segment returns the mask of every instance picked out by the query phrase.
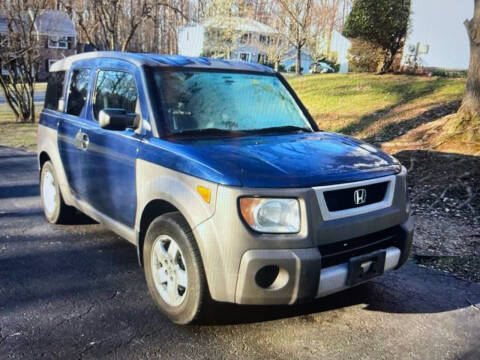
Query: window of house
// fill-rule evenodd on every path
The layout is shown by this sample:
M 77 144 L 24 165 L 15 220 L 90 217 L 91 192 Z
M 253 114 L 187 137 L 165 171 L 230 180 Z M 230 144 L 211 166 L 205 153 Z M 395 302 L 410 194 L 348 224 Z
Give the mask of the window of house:
M 44 108 L 53 110 L 57 112 L 58 108 L 59 100 L 62 98 L 65 78 L 65 71 L 59 71 L 57 72 L 53 72 L 49 74 L 48 83 L 45 97 L 45 101 Z
M 241 38 L 241 43 L 244 44 L 248 43 L 249 39 L 249 34 L 243 34 Z
M 68 37 L 66 36 L 49 36 L 48 41 L 48 48 L 64 49 L 68 49 Z
M 240 60 L 247 62 L 250 62 L 250 54 L 248 53 L 240 53 Z
M 67 113 L 74 116 L 79 116 L 85 106 L 87 100 L 89 80 L 90 80 L 90 69 L 80 69 L 78 70 L 74 70 L 72 74 L 69 89 L 67 103 Z
M 101 70 L 98 74 L 95 87 L 94 98 L 94 103 L 93 107 L 95 119 L 98 119 L 98 115 L 101 110 L 108 109 L 120 109 L 125 110 L 127 114 L 135 114 L 138 96 L 138 93 L 134 77 L 131 73 L 123 71 L 107 70 Z
M 267 56 L 264 54 L 258 54 L 258 63 L 262 64 L 266 64 L 267 60 Z

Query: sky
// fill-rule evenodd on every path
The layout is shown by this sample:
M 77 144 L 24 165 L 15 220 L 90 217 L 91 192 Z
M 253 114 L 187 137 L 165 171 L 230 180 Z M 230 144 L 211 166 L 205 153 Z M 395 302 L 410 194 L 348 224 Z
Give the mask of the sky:
M 438 67 L 452 69 L 467 69 L 469 64 L 469 43 L 466 31 L 463 22 L 473 16 L 474 0 L 412 0 L 412 12 L 410 33 L 408 37 L 407 44 L 415 44 L 418 42 L 430 45 L 430 50 L 429 54 L 421 56 L 424 66 L 429 67 Z

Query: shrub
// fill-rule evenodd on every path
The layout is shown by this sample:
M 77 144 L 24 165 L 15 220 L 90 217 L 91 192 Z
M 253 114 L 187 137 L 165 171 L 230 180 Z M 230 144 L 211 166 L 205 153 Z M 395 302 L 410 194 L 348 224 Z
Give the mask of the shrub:
M 383 63 L 384 55 L 384 51 L 378 46 L 370 42 L 364 40 L 356 39 L 352 39 L 351 47 L 349 51 L 348 59 L 350 63 L 350 70 L 353 72 L 370 72 L 374 73 L 379 71 Z

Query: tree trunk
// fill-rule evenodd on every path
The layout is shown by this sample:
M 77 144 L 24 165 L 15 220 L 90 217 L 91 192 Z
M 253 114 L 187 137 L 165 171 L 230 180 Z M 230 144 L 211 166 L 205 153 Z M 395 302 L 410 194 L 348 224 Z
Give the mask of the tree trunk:
M 380 69 L 380 74 L 384 74 L 388 72 L 389 72 L 394 60 L 394 55 L 390 51 L 386 51 L 384 58 L 383 64 L 381 70 Z
M 296 66 L 296 75 L 302 75 L 301 63 L 302 49 L 299 45 L 297 48 Z
M 470 62 L 467 79 L 466 90 L 463 101 L 458 113 L 463 119 L 477 123 L 480 123 L 480 0 L 474 0 L 475 5 L 474 16 L 471 20 L 466 20 L 464 24 L 467 30 L 470 42 Z

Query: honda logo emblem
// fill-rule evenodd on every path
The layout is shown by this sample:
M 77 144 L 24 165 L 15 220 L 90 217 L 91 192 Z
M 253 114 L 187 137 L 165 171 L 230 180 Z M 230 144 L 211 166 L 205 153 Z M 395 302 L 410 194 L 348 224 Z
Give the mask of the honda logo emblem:
M 365 203 L 367 199 L 367 191 L 364 189 L 359 189 L 354 191 L 354 202 L 356 205 L 360 205 Z

